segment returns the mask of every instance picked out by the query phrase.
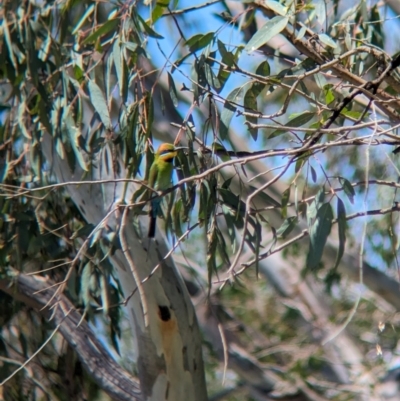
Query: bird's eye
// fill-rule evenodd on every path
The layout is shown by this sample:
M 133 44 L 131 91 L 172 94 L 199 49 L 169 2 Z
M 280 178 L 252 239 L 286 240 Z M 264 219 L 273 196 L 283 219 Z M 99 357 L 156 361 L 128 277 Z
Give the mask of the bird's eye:
M 174 152 L 170 150 L 164 150 L 160 153 L 160 155 L 164 155 Z

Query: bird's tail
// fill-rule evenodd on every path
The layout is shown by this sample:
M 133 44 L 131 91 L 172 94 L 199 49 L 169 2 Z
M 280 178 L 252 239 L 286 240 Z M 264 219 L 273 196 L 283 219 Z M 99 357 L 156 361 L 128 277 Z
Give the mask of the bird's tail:
M 149 214 L 150 220 L 149 224 L 148 237 L 150 238 L 154 238 L 155 236 L 156 225 L 156 221 L 158 213 L 158 209 L 159 205 L 160 204 L 159 199 L 156 199 L 151 202 Z
M 155 237 L 156 223 L 156 217 L 155 217 L 151 215 L 150 218 L 149 228 L 148 232 L 148 236 L 149 238 L 153 238 Z

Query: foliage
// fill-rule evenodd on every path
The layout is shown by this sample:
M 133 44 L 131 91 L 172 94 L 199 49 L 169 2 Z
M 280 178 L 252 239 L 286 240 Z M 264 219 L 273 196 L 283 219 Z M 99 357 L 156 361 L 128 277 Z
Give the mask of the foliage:
M 334 400 L 354 399 L 357 390 L 336 388 L 345 374 L 332 367 L 336 360 L 347 366 L 346 355 L 329 351 L 325 345 L 343 331 L 358 357 L 360 375 L 373 368 L 376 372 L 369 395 L 380 393 L 376 377 L 383 376 L 397 352 L 396 294 L 385 289 L 386 280 L 391 280 L 398 267 L 399 205 L 398 125 L 400 112 L 398 70 L 400 59 L 384 28 L 399 32 L 398 21 L 388 18 L 378 2 L 355 1 L 351 8 L 339 1 L 260 1 L 236 3 L 220 1 L 181 7 L 178 1 L 141 5 L 133 1 L 118 2 L 70 1 L 21 1 L 3 3 L 0 39 L 1 110 L 0 131 L 0 274 L 3 286 L 11 285 L 16 272 L 35 274 L 59 284 L 62 291 L 93 326 L 101 325 L 113 351 L 120 352 L 122 301 L 127 298 L 109 257 L 124 247 L 119 228 L 125 224 L 121 210 L 129 210 L 129 221 L 142 236 L 141 219 L 148 209 L 145 183 L 158 139 L 188 147 L 175 158 L 177 178 L 170 189 L 162 193 L 166 234 L 175 251 L 174 260 L 185 257 L 186 275 L 195 275 L 192 285 L 206 288 L 207 297 L 228 336 L 236 339 L 265 372 L 278 371 L 274 380 L 295 383 L 293 391 L 304 399 L 312 393 Z M 82 370 L 81 363 L 58 335 L 41 355 L 38 372 L 24 371 L 7 383 L 8 399 L 97 399 L 101 390 L 87 375 L 74 381 L 71 394 L 61 391 L 63 378 Z M 1 378 L 12 373 L 11 361 L 22 363 L 49 337 L 52 327 L 39 313 L 0 291 L 2 315 L 0 344 L 2 360 Z M 210 387 L 217 391 L 217 360 L 228 356 L 209 339 L 205 353 Z M 254 389 L 234 363 L 233 396 L 241 380 Z M 71 190 L 87 186 L 86 203 L 75 198 Z M 196 16 L 210 19 L 203 30 L 196 22 Z M 75 182 L 61 182 L 60 177 L 67 170 Z M 383 322 L 391 323 L 394 331 L 383 334 Z M 273 270 L 275 263 L 283 266 L 286 275 Z M 102 211 L 100 219 L 91 218 L 94 209 Z M 206 317 L 198 317 L 206 333 Z M 371 350 L 386 354 L 381 361 Z M 127 184 L 136 183 L 134 193 Z M 48 380 L 39 386 L 40 376 Z

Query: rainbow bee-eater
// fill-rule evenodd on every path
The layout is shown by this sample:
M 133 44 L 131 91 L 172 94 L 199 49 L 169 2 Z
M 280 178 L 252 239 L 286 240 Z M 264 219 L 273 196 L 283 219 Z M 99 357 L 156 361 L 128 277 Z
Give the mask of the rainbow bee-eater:
M 154 157 L 154 160 L 150 168 L 148 183 L 150 187 L 157 191 L 164 191 L 170 186 L 172 178 L 173 162 L 179 148 L 176 148 L 173 144 L 163 143 L 159 147 Z M 156 226 L 156 219 L 160 208 L 161 198 L 157 197 L 151 201 L 149 216 L 150 216 L 150 221 L 148 235 L 149 238 L 154 238 Z

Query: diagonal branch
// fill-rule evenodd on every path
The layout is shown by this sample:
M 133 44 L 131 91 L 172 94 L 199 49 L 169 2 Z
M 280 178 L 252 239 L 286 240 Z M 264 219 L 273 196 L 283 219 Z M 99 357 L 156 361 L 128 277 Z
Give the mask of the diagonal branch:
M 89 326 L 65 295 L 58 295 L 56 299 L 57 304 L 50 307 L 46 306 L 54 296 L 56 290 L 50 281 L 37 276 L 30 276 L 17 273 L 12 279 L 0 279 L 0 290 L 31 307 L 35 309 L 51 320 L 68 343 L 76 352 L 79 359 L 96 383 L 111 397 L 115 400 L 123 401 L 142 400 L 142 396 L 137 380 L 126 372 L 122 368 L 110 355 L 103 345 L 98 339 Z M 64 311 L 70 311 L 67 315 Z

